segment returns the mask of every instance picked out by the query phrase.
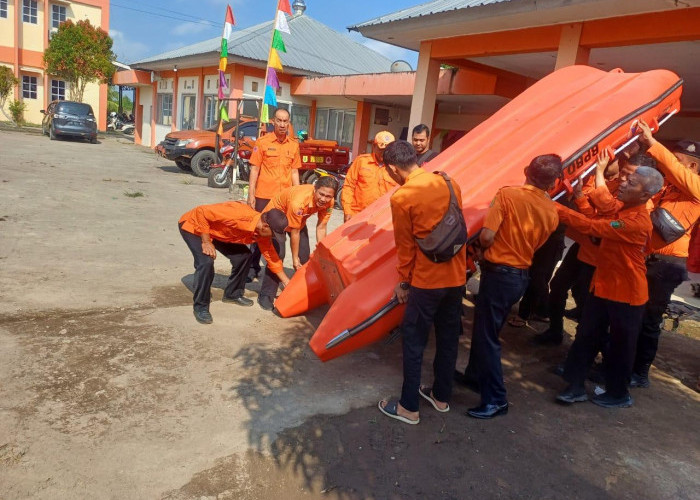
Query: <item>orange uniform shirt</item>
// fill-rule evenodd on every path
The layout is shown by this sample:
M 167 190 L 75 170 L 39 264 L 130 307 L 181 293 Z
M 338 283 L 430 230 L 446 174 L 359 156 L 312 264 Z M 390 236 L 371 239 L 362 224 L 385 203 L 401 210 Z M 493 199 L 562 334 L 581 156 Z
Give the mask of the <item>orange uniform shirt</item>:
M 578 211 L 587 217 L 595 219 L 613 219 L 621 207 L 621 203 L 614 197 L 619 187 L 619 179 L 613 179 L 606 182 L 606 187 L 596 188 L 594 176 L 590 176 L 583 188 L 584 197 L 574 200 L 577 207 Z M 593 266 L 597 266 L 597 257 L 599 245 L 594 243 L 589 235 L 585 235 L 571 228 L 567 228 L 567 236 L 579 243 L 580 247 L 577 255 L 578 260 Z
M 347 173 L 342 191 L 341 198 L 344 213 L 348 215 L 355 215 L 395 187 L 397 183 L 390 177 L 385 168 L 376 161 L 372 153 L 359 155 L 353 162 Z
M 250 159 L 251 164 L 260 167 L 260 171 L 255 189 L 255 197 L 263 199 L 270 199 L 284 189 L 292 185 L 292 171 L 301 167 L 301 160 L 298 141 L 286 136 L 284 141 L 280 142 L 274 133 L 268 133 L 257 140 Z
M 183 230 L 196 235 L 209 234 L 212 239 L 227 243 L 250 244 L 257 242 L 262 254 L 268 263 L 271 272 L 276 273 L 283 270 L 283 265 L 271 242 L 271 238 L 261 238 L 256 233 L 256 227 L 261 215 L 248 205 L 242 202 L 225 202 L 217 204 L 199 206 L 184 214 L 179 221 Z
M 648 290 L 646 276 L 645 251 L 651 237 L 652 226 L 648 208 L 642 205 L 621 210 L 615 220 L 593 220 L 560 205 L 556 207 L 562 222 L 583 233 L 602 238 L 597 257 L 597 266 L 591 284 L 591 291 L 598 297 L 635 306 L 645 304 L 648 300 Z
M 648 151 L 657 161 L 658 168 L 666 177 L 667 185 L 654 199 L 655 206 L 664 208 L 670 212 L 687 230 L 684 236 L 668 245 L 655 231 L 652 235 L 651 247 L 652 253 L 681 257 L 689 257 L 690 236 L 692 228 L 700 216 L 700 177 L 695 173 L 691 171 L 678 161 L 674 154 L 659 143 L 655 143 Z
M 263 211 L 264 212 L 274 209 L 278 209 L 285 213 L 289 223 L 288 230 L 293 229 L 302 229 L 306 224 L 307 219 L 313 214 L 318 213 L 318 224 L 329 221 L 332 211 L 333 200 L 328 206 L 322 207 L 315 206 L 314 197 L 314 186 L 309 184 L 303 184 L 305 185 L 293 186 L 284 190 L 274 197 L 270 201 Z
M 546 192 L 530 185 L 501 188 L 496 195 L 487 213 L 482 226 L 496 232 L 493 245 L 485 250 L 484 256 L 487 261 L 494 263 L 522 269 L 530 268 L 534 253 L 548 238 L 557 227 L 559 222 L 554 203 Z
M 397 269 L 401 281 L 405 281 L 418 288 L 431 289 L 461 286 L 466 283 L 466 248 L 462 248 L 460 252 L 447 262 L 437 263 L 430 260 L 418 247 L 415 238 L 425 238 L 442 219 L 448 208 L 450 197 L 449 189 L 441 176 L 418 168 L 409 175 L 406 181 L 391 197 L 390 201 L 398 261 Z M 452 179 L 453 188 L 460 205 L 462 204 L 461 190 L 458 184 Z

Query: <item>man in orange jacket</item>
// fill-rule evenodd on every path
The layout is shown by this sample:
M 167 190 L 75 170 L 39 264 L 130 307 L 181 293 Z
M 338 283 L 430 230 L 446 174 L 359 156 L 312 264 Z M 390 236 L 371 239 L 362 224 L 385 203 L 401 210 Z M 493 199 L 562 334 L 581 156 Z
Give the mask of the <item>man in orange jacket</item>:
M 461 320 L 462 289 L 466 281 L 466 250 L 464 246 L 447 262 L 435 263 L 420 250 L 415 238 L 425 238 L 443 218 L 451 199 L 451 193 L 443 177 L 424 170 L 418 166 L 415 152 L 411 144 L 405 141 L 396 141 L 388 146 L 385 153 L 386 163 L 402 185 L 391 197 L 392 220 L 397 251 L 399 281 L 394 292 L 399 302 L 407 304 L 401 327 L 403 343 L 403 368 L 404 378 L 400 401 L 382 401 L 377 404 L 381 412 L 404 423 L 415 424 L 419 422 L 419 396 L 425 398 L 438 412 L 448 412 L 452 389 L 452 377 L 457 357 Z M 434 381 L 432 386 L 420 386 L 423 353 L 433 324 L 436 337 L 436 351 L 433 365 Z M 460 186 L 453 180 L 449 180 L 460 207 L 462 203 Z
M 397 185 L 396 181 L 390 176 L 383 162 L 384 149 L 395 140 L 394 136 L 386 130 L 375 135 L 372 153 L 359 155 L 353 162 L 347 173 L 342 192 L 341 199 L 346 222 L 352 217 L 363 210 L 391 189 Z
M 270 239 L 273 234 L 283 232 L 288 223 L 286 216 L 280 210 L 273 210 L 265 214 L 258 213 L 242 202 L 227 202 L 216 204 L 199 206 L 184 214 L 179 221 L 179 231 L 194 257 L 194 316 L 198 322 L 207 324 L 213 321 L 209 308 L 211 297 L 211 286 L 214 276 L 214 262 L 217 250 L 230 260 L 232 268 L 224 293 L 223 301 L 243 306 L 253 306 L 253 301 L 243 296 L 246 279 L 250 265 L 251 253 L 247 245 L 257 242 L 268 263 L 268 267 L 284 284 L 289 281 L 284 272 L 282 263 L 275 250 Z
M 575 339 L 568 353 L 564 370 L 564 378 L 569 384 L 565 390 L 557 396 L 557 401 L 566 404 L 570 404 L 587 400 L 584 383 L 589 368 L 598 352 L 600 344 L 608 343 L 605 360 L 605 392 L 592 398 L 592 402 L 603 407 L 629 407 L 633 402 L 628 390 L 628 384 L 634 358 L 634 352 L 648 296 L 644 250 L 651 238 L 652 225 L 646 202 L 663 187 L 663 179 L 657 170 L 650 167 L 640 167 L 621 183 L 616 197 L 624 205 L 613 220 L 594 220 L 557 204 L 560 219 L 570 227 L 584 234 L 601 238 L 596 261 L 596 269 L 592 279 L 591 294 L 585 304 Z
M 666 209 L 685 229 L 685 234 L 674 241 L 666 242 L 657 230 L 652 233 L 651 252 L 647 259 L 647 273 L 649 300 L 646 306 L 641 330 L 639 336 L 630 387 L 649 387 L 649 370 L 657 351 L 663 316 L 675 288 L 688 278 L 686 267 L 689 252 L 690 234 L 700 215 L 700 143 L 692 141 L 681 141 L 672 148 L 673 153 L 655 140 L 648 125 L 643 121 L 638 125 L 642 133 L 640 141 L 649 147 L 648 154 L 655 158 L 659 169 L 666 176 L 666 186 L 653 200 L 656 208 Z
M 562 167 L 561 158 L 557 155 L 549 154 L 535 157 L 525 169 L 526 185 L 505 187 L 498 191 L 485 217 L 479 239 L 484 259 L 480 262 L 481 278 L 475 306 L 472 340 L 469 362 L 464 375 L 458 374 L 458 381 L 468 384 L 477 383 L 481 396 L 480 406 L 469 409 L 467 413 L 473 418 L 488 419 L 508 412 L 508 405 L 502 370 L 499 335 L 512 306 L 521 298 L 528 286 L 530 268 L 535 251 L 542 246 L 558 226 L 559 222 L 554 204 L 547 192 L 561 175 Z
M 275 111 L 273 118 L 273 132 L 261 136 L 255 143 L 250 160 L 251 167 L 248 197 L 248 204 L 258 212 L 262 212 L 272 198 L 286 188 L 300 184 L 299 171 L 301 164 L 300 150 L 298 141 L 288 135 L 290 123 L 290 115 L 287 110 L 280 108 Z M 260 272 L 260 250 L 254 245 L 252 266 L 255 276 Z
M 280 211 L 286 215 L 288 222 L 286 230 L 290 236 L 290 245 L 292 253 L 292 263 L 295 271 L 308 261 L 310 256 L 310 246 L 307 225 L 307 221 L 313 214 L 317 214 L 316 238 L 317 242 L 325 237 L 335 198 L 338 187 L 338 182 L 332 175 L 319 178 L 313 186 L 307 184 L 288 188 L 282 191 L 269 202 L 263 213 L 270 211 Z M 259 305 L 266 310 L 272 310 L 280 281 L 272 268 L 265 271 L 258 300 Z M 275 234 L 273 243 L 281 259 L 285 257 L 286 233 L 282 231 Z

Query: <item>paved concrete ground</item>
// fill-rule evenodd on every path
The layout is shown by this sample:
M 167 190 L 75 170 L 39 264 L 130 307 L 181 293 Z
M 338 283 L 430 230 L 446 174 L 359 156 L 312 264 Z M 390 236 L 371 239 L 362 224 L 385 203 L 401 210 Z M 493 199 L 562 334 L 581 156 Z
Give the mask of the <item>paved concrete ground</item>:
M 475 422 L 462 415 L 478 396 L 457 388 L 450 413 L 442 415 L 422 405 L 420 426 L 408 427 L 383 417 L 375 408 L 378 398 L 399 394 L 401 380 L 400 343 L 382 344 L 323 365 L 305 345 L 324 311 L 285 321 L 255 307 L 243 308 L 221 303 L 221 285 L 228 271 L 225 260 L 218 258 L 211 326 L 193 321 L 190 294 L 185 285 L 191 279 L 192 259 L 176 229 L 177 218 L 195 205 L 227 200 L 228 191 L 206 188 L 206 181 L 180 172 L 173 164 L 157 159 L 152 152 L 111 136 L 94 145 L 0 130 L 0 498 L 187 498 L 339 498 L 697 498 L 700 485 L 699 395 L 691 389 L 698 377 L 698 327 L 688 322 L 678 334 L 665 334 L 651 389 L 635 393 L 636 407 L 610 412 L 587 404 L 565 409 L 551 402 L 562 382 L 546 370 L 566 353 L 566 345 L 555 349 L 532 348 L 527 341 L 533 329 L 507 330 L 503 333 L 505 370 L 512 408 L 508 416 L 489 422 Z M 465 300 L 465 331 L 470 332 L 471 303 Z M 460 353 L 460 367 L 466 362 L 469 334 Z M 430 354 L 425 363 L 426 380 L 430 380 Z M 246 293 L 255 298 L 257 282 Z

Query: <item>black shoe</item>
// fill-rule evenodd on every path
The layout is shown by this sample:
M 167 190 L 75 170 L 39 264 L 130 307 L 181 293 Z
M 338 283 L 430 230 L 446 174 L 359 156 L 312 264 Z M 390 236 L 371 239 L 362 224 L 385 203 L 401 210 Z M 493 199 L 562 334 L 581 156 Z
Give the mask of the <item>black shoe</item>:
M 242 297 L 233 298 L 223 297 L 222 302 L 227 303 L 232 303 L 241 306 L 248 307 L 253 306 L 254 302 L 254 301 L 245 297 L 241 296 Z
M 456 383 L 465 387 L 476 393 L 480 393 L 480 390 L 478 382 L 472 378 L 467 376 L 462 372 L 455 370 L 453 378 Z
M 559 332 L 553 332 L 550 328 L 542 333 L 535 335 L 532 339 L 532 343 L 538 345 L 561 345 L 563 340 L 563 333 Z
M 499 415 L 503 415 L 507 414 L 509 405 L 506 401 L 506 403 L 499 405 L 492 404 L 482 405 L 478 407 L 472 408 L 467 411 L 466 414 L 471 417 L 481 419 L 490 419 L 494 417 Z
M 208 310 L 194 310 L 193 312 L 196 320 L 200 323 L 205 324 L 209 324 L 213 323 L 213 319 L 212 316 Z
M 593 397 L 591 400 L 596 405 L 607 408 L 624 408 L 632 406 L 633 402 L 633 399 L 629 393 L 621 397 L 614 397 L 610 395 L 606 392 L 601 394 Z
M 632 388 L 650 388 L 650 383 L 648 375 L 643 375 L 635 373 L 632 373 L 630 382 L 629 387 Z
M 580 320 L 581 312 L 580 308 L 576 307 L 577 308 L 566 310 L 564 312 L 564 317 L 565 317 L 573 321 L 579 322 Z
M 268 311 L 272 311 L 274 308 L 274 301 L 271 296 L 264 295 L 260 295 L 257 300 L 257 301 L 261 308 Z
M 588 400 L 588 397 L 585 391 L 585 387 L 576 387 L 569 385 L 565 390 L 556 397 L 556 401 L 560 403 L 569 405 L 578 402 L 583 402 Z

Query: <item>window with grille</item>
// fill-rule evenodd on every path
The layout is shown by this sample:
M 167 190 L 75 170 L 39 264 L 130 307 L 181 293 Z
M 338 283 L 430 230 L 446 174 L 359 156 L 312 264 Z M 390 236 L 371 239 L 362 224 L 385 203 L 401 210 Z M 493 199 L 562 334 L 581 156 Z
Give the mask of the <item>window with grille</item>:
M 6 0 L 0 0 L 0 18 L 7 18 L 8 16 L 8 1 Z
M 158 94 L 158 101 L 157 99 L 158 106 L 157 123 L 163 125 L 172 125 L 172 112 L 173 98 L 172 94 Z
M 37 77 L 22 75 L 22 92 L 23 98 L 28 99 L 37 99 Z
M 37 4 L 37 0 L 23 0 L 23 22 L 33 24 L 37 24 Z
M 54 28 L 58 28 L 61 23 L 66 21 L 66 7 L 62 5 L 52 5 L 52 22 L 51 26 Z
M 65 100 L 66 92 L 66 82 L 61 80 L 51 80 L 51 101 L 58 100 Z
M 314 138 L 321 139 L 336 140 L 342 146 L 352 146 L 355 124 L 355 111 L 332 109 L 318 109 L 316 117 L 316 124 Z

